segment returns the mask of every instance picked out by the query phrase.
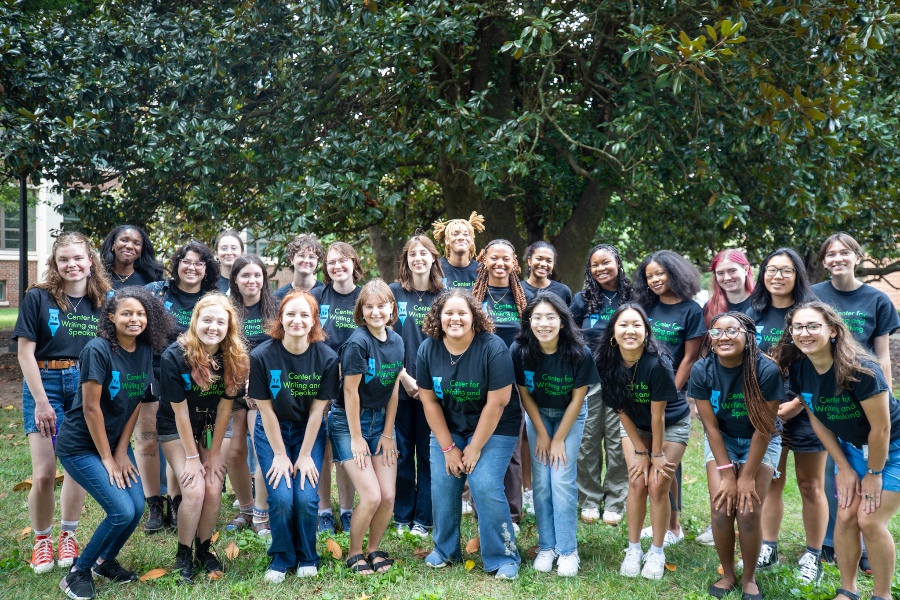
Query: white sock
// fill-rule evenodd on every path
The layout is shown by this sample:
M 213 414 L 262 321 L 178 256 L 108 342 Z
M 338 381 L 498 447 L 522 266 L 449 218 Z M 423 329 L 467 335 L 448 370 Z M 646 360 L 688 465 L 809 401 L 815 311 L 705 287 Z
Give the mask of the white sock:
M 664 549 L 661 547 L 656 547 L 655 545 L 651 545 L 650 550 L 649 548 L 648 554 L 664 554 Z
M 78 520 L 72 521 L 67 521 L 63 520 L 61 523 L 61 531 L 68 531 L 74 534 L 76 530 L 77 526 L 79 522 Z
M 629 549 L 635 549 L 643 553 L 641 543 L 639 542 L 633 543 L 629 542 Z

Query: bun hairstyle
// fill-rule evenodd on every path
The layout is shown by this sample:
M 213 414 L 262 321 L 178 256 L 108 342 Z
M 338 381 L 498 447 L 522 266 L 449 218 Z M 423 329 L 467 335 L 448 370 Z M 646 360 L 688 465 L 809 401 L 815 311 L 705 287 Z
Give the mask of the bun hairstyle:
M 484 217 L 473 210 L 468 219 L 452 219 L 447 221 L 439 220 L 432 223 L 434 239 L 439 242 L 443 239 L 445 239 L 458 227 L 465 228 L 469 233 L 472 239 L 469 252 L 469 258 L 475 258 L 476 254 L 476 248 L 474 242 L 475 234 L 485 231 L 484 221 Z M 444 256 L 449 259 L 451 253 L 449 246 L 445 245 Z

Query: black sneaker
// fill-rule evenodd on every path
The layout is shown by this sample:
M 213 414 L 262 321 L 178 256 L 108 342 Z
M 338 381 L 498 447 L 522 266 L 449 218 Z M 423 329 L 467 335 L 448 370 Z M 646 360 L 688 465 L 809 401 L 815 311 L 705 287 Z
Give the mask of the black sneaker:
M 218 559 L 214 551 L 210 548 L 211 540 L 207 540 L 202 542 L 195 540 L 196 550 L 196 560 L 209 574 L 217 571 L 224 572 L 224 567 Z
M 176 558 L 175 570 L 181 577 L 182 583 L 192 583 L 194 579 L 195 571 L 193 552 L 191 547 L 179 543 Z
M 148 511 L 147 517 L 144 528 L 145 533 L 150 534 L 158 532 L 162 530 L 164 525 L 163 516 L 164 512 L 163 507 L 163 502 L 161 496 L 153 496 L 146 499 Z
M 872 569 L 869 562 L 868 557 L 864 554 L 862 554 L 859 563 L 859 571 L 864 574 L 868 575 L 872 575 Z
M 762 543 L 757 563 L 757 570 L 762 570 L 772 568 L 778 564 L 778 555 L 777 544 Z
M 823 545 L 822 550 L 820 556 L 822 562 L 835 563 L 835 550 L 833 546 L 827 545 Z
M 800 579 L 804 584 L 817 583 L 822 579 L 823 574 L 823 570 L 820 557 L 806 550 L 799 560 Z
M 80 571 L 73 568 L 67 574 L 60 582 L 59 587 L 68 597 L 74 600 L 88 600 L 93 599 L 96 595 L 95 589 L 90 571 Z
M 93 565 L 92 572 L 94 579 L 102 578 L 111 581 L 119 583 L 129 583 L 138 580 L 138 575 L 128 570 L 121 566 L 117 559 L 113 558 L 105 561 L 102 563 Z

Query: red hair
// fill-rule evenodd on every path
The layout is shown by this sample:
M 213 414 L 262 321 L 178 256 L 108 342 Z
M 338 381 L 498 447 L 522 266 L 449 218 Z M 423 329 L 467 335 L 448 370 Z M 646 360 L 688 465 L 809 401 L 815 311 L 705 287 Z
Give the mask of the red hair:
M 747 268 L 744 284 L 744 290 L 749 294 L 754 290 L 754 282 L 751 268 L 748 260 L 742 251 L 734 249 L 726 249 L 718 252 L 714 257 L 708 270 L 714 274 L 710 286 L 710 297 L 704 308 L 704 320 L 708 327 L 712 318 L 729 310 L 726 295 L 719 285 L 715 276 L 715 272 L 720 263 L 725 260 L 729 260 Z

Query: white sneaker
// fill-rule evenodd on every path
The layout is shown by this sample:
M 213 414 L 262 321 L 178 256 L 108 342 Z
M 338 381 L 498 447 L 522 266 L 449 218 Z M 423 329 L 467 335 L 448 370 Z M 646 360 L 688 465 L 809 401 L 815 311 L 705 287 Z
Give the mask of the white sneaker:
M 652 525 L 647 527 L 641 530 L 640 539 L 643 540 L 652 539 L 653 535 Z
M 646 579 L 654 580 L 658 580 L 663 577 L 665 569 L 665 553 L 651 552 L 646 555 L 644 561 L 644 566 L 641 572 L 641 576 Z
M 536 571 L 543 572 L 548 572 L 552 571 L 554 562 L 558 555 L 554 549 L 548 549 L 544 550 L 540 550 L 537 555 L 533 563 L 533 567 Z
M 472 503 L 466 500 L 462 500 L 461 505 L 461 513 L 464 515 L 473 514 L 473 508 Z
M 316 577 L 318 574 L 318 570 L 316 566 L 299 566 L 296 571 L 296 575 L 298 578 L 309 577 Z
M 528 489 L 523 492 L 523 510 L 525 510 L 527 514 L 535 514 L 534 510 L 533 491 L 532 489 Z
M 285 581 L 286 573 L 270 569 L 265 572 L 264 581 L 268 583 L 281 583 Z
M 711 525 L 706 528 L 706 530 L 695 538 L 697 542 L 705 545 L 712 546 L 714 545 L 714 540 Z
M 600 513 L 599 508 L 585 508 L 581 510 L 581 519 L 586 523 L 594 523 L 600 520 Z
M 602 518 L 604 524 L 611 525 L 617 525 L 621 522 L 623 517 L 621 513 L 617 513 L 612 511 L 604 511 Z
M 411 530 L 409 526 L 410 525 L 402 524 L 398 524 L 395 528 L 395 532 L 398 536 L 402 536 L 405 532 L 410 532 Z
M 799 569 L 801 576 L 801 581 L 806 584 L 814 583 L 818 584 L 823 575 L 823 571 L 821 559 L 811 552 L 806 551 L 799 560 Z
M 628 547 L 625 551 L 625 557 L 620 568 L 620 573 L 622 576 L 635 578 L 639 576 L 641 572 L 641 566 L 643 559 L 643 552 L 639 549 Z
M 684 540 L 684 533 L 682 528 L 677 535 L 670 531 L 667 531 L 664 537 L 664 541 L 663 548 L 665 548 L 679 543 Z
M 429 530 L 424 526 L 420 524 L 414 524 L 412 528 L 408 531 L 413 535 L 423 538 L 427 538 L 429 534 Z
M 568 555 L 560 556 L 557 562 L 557 575 L 565 577 L 571 577 L 577 575 L 580 565 L 580 559 L 576 551 Z

